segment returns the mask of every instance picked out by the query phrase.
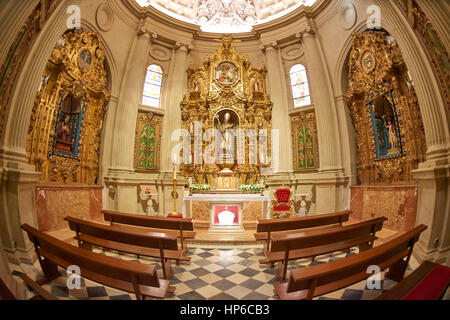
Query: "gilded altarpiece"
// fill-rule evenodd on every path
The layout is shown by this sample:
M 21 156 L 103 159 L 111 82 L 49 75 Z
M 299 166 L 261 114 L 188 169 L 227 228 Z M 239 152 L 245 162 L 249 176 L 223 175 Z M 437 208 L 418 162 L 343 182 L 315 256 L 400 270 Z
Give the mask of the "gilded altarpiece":
M 310 170 L 314 170 L 318 169 L 319 165 L 318 142 L 316 124 L 316 117 L 314 111 L 302 111 L 292 116 L 291 120 L 292 122 L 292 130 L 293 148 L 294 170 L 299 171 Z
M 105 66 L 105 58 L 100 39 L 96 33 L 88 33 L 82 30 L 73 30 L 64 34 L 57 44 L 47 64 L 40 89 L 36 97 L 29 128 L 27 143 L 27 151 L 30 163 L 36 166 L 36 170 L 42 172 L 41 181 L 70 184 L 79 184 L 94 185 L 97 180 L 102 127 L 105 112 L 110 96 L 107 89 L 107 74 Z
M 139 111 L 138 116 L 136 130 L 135 155 L 135 169 L 140 171 L 159 170 L 160 166 L 160 150 L 162 126 L 162 117 L 151 112 Z
M 387 33 L 380 31 L 368 31 L 361 34 L 354 34 L 353 47 L 350 58 L 349 67 L 349 91 L 347 95 L 347 100 L 350 106 L 356 132 L 358 156 L 358 175 L 360 183 L 369 185 L 412 181 L 412 172 L 424 159 L 426 148 L 425 136 L 419 107 L 413 84 L 409 78 L 406 66 L 397 43 Z
M 236 51 L 231 38 L 225 37 L 221 46 L 210 56 L 206 58 L 198 69 L 188 68 L 188 91 L 181 105 L 183 127 L 191 136 L 191 155 L 184 155 L 186 160 L 181 168 L 185 177 L 192 178 L 194 183 L 207 184 L 215 186 L 218 176 L 224 172 L 234 177 L 236 187 L 241 184 L 258 184 L 265 170 L 270 170 L 272 115 L 272 104 L 266 91 L 266 69 L 263 64 L 260 69 L 252 67 L 249 59 Z M 209 129 L 216 129 L 223 137 L 222 141 L 215 136 L 204 139 Z M 199 142 L 202 148 L 201 155 L 195 152 L 195 141 Z M 215 153 L 209 154 L 209 145 L 216 143 Z M 201 124 L 202 131 L 196 132 L 194 123 Z M 204 161 L 208 156 L 215 158 L 212 164 Z M 253 131 L 256 140 L 250 136 Z M 237 133 L 233 136 L 230 132 Z

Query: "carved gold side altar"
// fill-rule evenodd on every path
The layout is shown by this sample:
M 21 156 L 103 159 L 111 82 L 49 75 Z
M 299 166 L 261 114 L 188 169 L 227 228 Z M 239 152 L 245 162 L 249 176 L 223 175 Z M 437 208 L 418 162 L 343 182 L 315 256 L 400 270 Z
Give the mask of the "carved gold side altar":
M 425 158 L 426 146 L 423 124 L 414 86 L 408 74 L 407 68 L 397 43 L 384 32 L 368 31 L 361 34 L 354 34 L 353 47 L 350 58 L 349 67 L 349 90 L 347 94 L 347 99 L 350 106 L 356 132 L 358 155 L 358 176 L 361 183 L 366 185 L 399 182 L 412 181 L 412 173 Z
M 35 100 L 28 133 L 27 144 L 27 150 L 29 162 L 36 166 L 36 170 L 42 172 L 41 181 L 74 184 L 85 184 L 92 185 L 96 183 L 98 172 L 101 135 L 105 111 L 110 98 L 107 88 L 108 83 L 105 65 L 105 57 L 99 36 L 95 33 L 89 33 L 81 29 L 66 32 L 58 42 L 50 57 L 43 76 L 41 86 Z
M 270 167 L 272 118 L 272 105 L 266 90 L 266 70 L 263 64 L 260 69 L 253 68 L 248 59 L 236 51 L 231 38 L 225 37 L 217 51 L 205 60 L 199 69 L 188 68 L 188 85 L 189 91 L 185 96 L 181 105 L 183 126 L 190 134 L 192 154 L 188 158 L 188 163 L 181 166 L 183 175 L 198 184 L 209 184 L 212 188 L 234 189 L 243 184 L 259 184 L 261 177 L 261 170 Z M 216 129 L 220 136 L 212 136 L 207 132 L 211 129 Z M 195 150 L 195 142 L 200 142 L 201 148 L 201 154 Z M 262 153 L 262 149 L 267 149 L 267 153 Z M 252 132 L 258 140 L 253 139 Z M 201 131 L 197 129 L 201 124 Z M 208 158 L 213 161 L 204 161 Z

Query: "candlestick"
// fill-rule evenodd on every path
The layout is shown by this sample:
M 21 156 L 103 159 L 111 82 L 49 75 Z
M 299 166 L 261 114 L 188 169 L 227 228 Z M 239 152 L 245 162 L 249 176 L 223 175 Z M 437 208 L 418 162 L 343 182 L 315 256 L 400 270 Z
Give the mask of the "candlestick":
M 177 165 L 174 166 L 174 170 L 173 179 L 176 180 L 177 180 Z

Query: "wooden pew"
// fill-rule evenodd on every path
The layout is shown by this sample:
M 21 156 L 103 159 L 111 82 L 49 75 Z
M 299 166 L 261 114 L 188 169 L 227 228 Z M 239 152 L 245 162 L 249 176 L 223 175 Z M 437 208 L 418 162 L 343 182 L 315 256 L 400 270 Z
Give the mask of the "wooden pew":
M 348 221 L 351 211 L 344 211 L 342 212 L 320 215 L 286 219 L 264 219 L 258 220 L 257 231 L 254 236 L 257 241 L 266 241 L 266 250 L 269 251 L 271 242 L 271 235 L 273 232 L 288 231 L 300 229 L 314 228 L 321 227 L 342 226 L 343 223 Z
M 22 279 L 25 285 L 37 295 L 33 296 L 30 300 L 59 300 L 54 296 L 48 292 L 44 289 L 36 282 L 23 273 L 20 273 L 18 276 Z M 17 300 L 17 299 L 2 280 L 0 277 L 0 300 Z
M 186 239 L 194 239 L 196 235 L 194 228 L 194 224 L 192 219 L 170 218 L 157 217 L 143 216 L 135 214 L 130 214 L 122 213 L 106 210 L 101 210 L 104 216 L 104 220 L 111 223 L 111 225 L 119 224 L 124 225 L 128 225 L 149 228 L 154 229 L 149 231 L 167 233 L 167 229 L 176 232 L 181 242 L 181 250 L 187 250 L 184 243 Z
M 62 275 L 58 270 L 58 266 L 66 269 L 70 266 L 75 265 L 81 268 L 81 277 L 100 283 L 107 286 L 135 294 L 137 299 L 142 301 L 146 297 L 161 299 L 165 297 L 168 292 L 174 292 L 175 288 L 169 286 L 169 280 L 161 280 L 158 278 L 155 266 L 120 259 L 107 256 L 76 247 L 46 234 L 26 224 L 21 227 L 27 232 L 29 239 L 34 245 L 36 253 L 44 275 L 44 279 L 37 284 L 41 285 L 50 282 Z
M 190 261 L 192 258 L 183 256 L 183 250 L 178 250 L 177 236 L 173 234 L 157 233 L 138 230 L 124 230 L 120 227 L 104 225 L 67 216 L 64 220 L 68 221 L 70 229 L 76 232 L 75 240 L 77 240 L 80 247 L 91 250 L 91 245 L 98 246 L 107 249 L 134 254 L 138 256 L 147 256 L 161 259 L 161 261 L 164 279 L 168 280 L 172 278 L 173 274 L 173 270 L 171 264 L 171 260 L 180 261 Z
M 418 268 L 392 288 L 374 300 L 438 300 L 442 298 L 449 286 L 450 282 L 450 268 L 429 261 L 425 261 Z
M 289 261 L 312 257 L 356 247 L 360 247 L 360 252 L 371 248 L 376 239 L 376 233 L 382 229 L 384 221 L 388 218 L 382 217 L 338 228 L 332 228 L 316 230 L 310 230 L 288 234 L 272 234 L 272 242 L 271 251 L 266 251 L 267 263 L 273 264 L 279 261 L 277 277 L 282 281 L 286 280 L 287 269 Z
M 379 267 L 381 272 L 389 267 L 389 272 L 385 275 L 396 282 L 400 281 L 403 277 L 410 260 L 414 245 L 417 241 L 420 235 L 428 227 L 421 225 L 379 246 L 349 257 L 319 265 L 291 271 L 289 282 L 275 284 L 275 294 L 279 296 L 281 300 L 296 300 L 311 299 L 347 287 L 370 277 L 372 274 L 367 272 L 368 267 L 374 265 Z

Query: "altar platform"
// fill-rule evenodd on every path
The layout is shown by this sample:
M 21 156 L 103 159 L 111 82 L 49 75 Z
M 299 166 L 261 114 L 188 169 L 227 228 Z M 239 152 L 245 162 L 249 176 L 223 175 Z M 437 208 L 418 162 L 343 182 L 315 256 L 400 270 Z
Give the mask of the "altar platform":
M 210 191 L 212 192 L 189 195 L 184 198 L 182 213 L 184 217 L 194 219 L 196 229 L 207 230 L 211 234 L 232 234 L 245 236 L 246 230 L 255 230 L 258 219 L 266 219 L 270 218 L 270 198 L 260 194 L 248 194 L 229 191 Z

